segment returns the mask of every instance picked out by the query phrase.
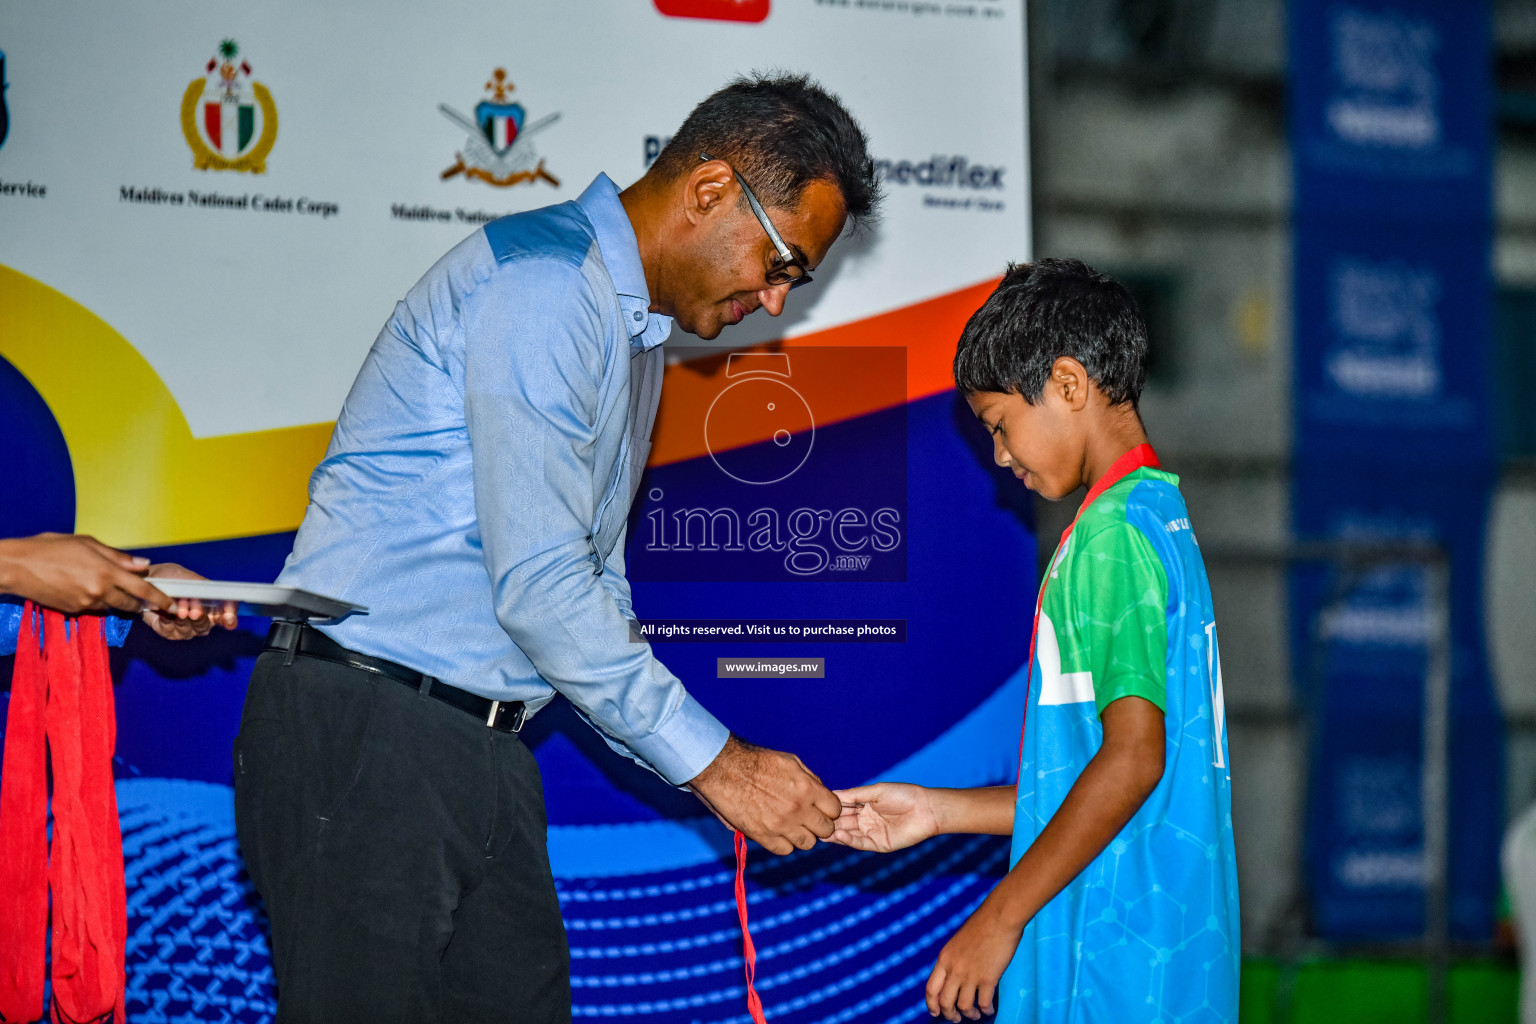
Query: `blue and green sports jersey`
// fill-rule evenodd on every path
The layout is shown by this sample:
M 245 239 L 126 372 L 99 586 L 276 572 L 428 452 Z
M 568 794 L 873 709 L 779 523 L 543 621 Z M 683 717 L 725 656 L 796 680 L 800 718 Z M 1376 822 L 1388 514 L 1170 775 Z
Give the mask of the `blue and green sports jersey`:
M 1011 864 L 1035 841 L 1102 742 L 1101 712 L 1110 702 L 1129 695 L 1148 699 L 1165 711 L 1167 749 L 1163 778 L 1146 802 L 1100 855 L 1032 919 L 998 988 L 998 1024 L 1195 1024 L 1237 1021 L 1239 969 L 1239 916 L 1227 749 L 1216 629 L 1207 575 L 1174 474 L 1142 467 L 1106 489 L 1084 512 L 1053 558 L 1040 611 L 1022 746 Z

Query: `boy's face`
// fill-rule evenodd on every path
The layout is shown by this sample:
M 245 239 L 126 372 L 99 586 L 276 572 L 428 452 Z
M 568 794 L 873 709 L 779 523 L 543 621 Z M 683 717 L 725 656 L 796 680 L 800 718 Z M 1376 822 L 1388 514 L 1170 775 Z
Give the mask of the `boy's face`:
M 1063 382 L 1054 371 L 1040 399 L 1032 405 L 1017 393 L 977 392 L 965 395 L 970 408 L 992 436 L 995 463 L 1010 470 L 1026 487 L 1049 500 L 1058 501 L 1076 491 L 1083 483 L 1085 443 L 1082 433 L 1084 417 L 1073 414 L 1081 410 L 1084 381 Z

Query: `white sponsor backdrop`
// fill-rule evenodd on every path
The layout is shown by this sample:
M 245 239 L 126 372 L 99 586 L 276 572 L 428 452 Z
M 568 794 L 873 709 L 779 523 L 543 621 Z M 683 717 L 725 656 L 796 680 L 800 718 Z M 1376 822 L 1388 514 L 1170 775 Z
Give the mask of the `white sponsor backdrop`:
M 653 0 L 468 3 L 12 2 L 0 3 L 9 133 L 0 146 L 0 355 L 32 380 L 65 439 L 0 511 L 38 507 L 41 525 L 81 528 L 126 546 L 182 545 L 175 557 L 217 578 L 272 579 L 303 507 L 303 486 L 367 348 L 401 296 L 430 264 L 476 226 L 457 212 L 503 214 L 573 198 L 602 170 L 624 186 L 643 174 L 647 137 L 668 137 L 695 103 L 740 72 L 779 69 L 809 72 L 846 100 L 890 169 L 888 207 L 878 232 L 840 244 L 812 287 L 795 292 L 778 321 L 759 314 L 720 339 L 735 345 L 838 327 L 975 286 L 1029 255 L 1023 0 L 662 0 L 721 10 L 770 9 L 757 24 L 663 16 Z M 847 745 L 843 723 L 714 676 L 714 651 L 680 644 L 665 654 L 707 706 L 760 741 L 800 752 L 841 785 L 881 774 L 939 785 L 991 784 L 1009 779 L 1021 699 L 1035 549 L 954 425 L 944 370 L 960 318 L 980 298 L 973 289 L 933 317 L 881 323 L 908 352 L 907 446 L 911 474 L 907 584 L 657 587 L 637 598 L 653 617 L 721 609 L 912 618 L 911 642 L 842 656 L 808 700 L 880 692 L 863 742 Z M 155 639 L 135 630 L 117 691 L 119 785 L 129 892 L 128 1009 L 131 1020 L 272 1020 L 271 962 L 233 836 L 228 755 L 261 626 L 179 647 L 167 663 Z M 573 947 L 575 1014 L 672 1022 L 744 1020 L 730 871 L 716 861 L 721 833 L 689 799 L 645 789 L 641 772 L 605 777 L 614 757 L 574 718 L 565 733 L 546 711 L 531 730 L 551 795 L 551 844 Z M 1006 841 L 971 837 L 937 841 L 876 865 L 827 847 L 783 860 L 754 856 L 751 880 L 769 1016 L 782 1024 L 922 1019 L 921 989 L 940 946 L 1006 867 Z M 198 169 L 182 128 L 182 99 L 227 38 L 274 101 L 279 127 L 262 174 Z M 560 114 L 529 140 L 560 187 L 542 181 L 502 188 L 444 173 L 469 146 L 440 104 L 471 116 L 496 68 L 505 68 L 530 124 Z M 4 267 L 55 288 L 114 328 L 155 369 L 198 440 L 193 444 L 138 360 L 89 322 Z M 997 591 L 984 607 L 965 600 L 955 566 L 987 564 Z M 31 429 L 30 394 L 8 405 L 0 390 L 0 422 Z M 194 205 L 194 192 L 244 201 L 244 208 Z M 400 218 L 394 209 L 446 211 L 448 222 Z M 679 334 L 668 347 L 682 357 L 693 339 Z M 257 195 L 291 206 L 253 209 Z M 956 681 L 933 690 L 940 667 Z
M 0 262 L 52 286 L 93 311 L 128 339 L 165 381 L 198 438 L 333 420 L 367 347 L 401 295 L 439 255 L 476 226 L 453 212 L 507 213 L 574 198 L 600 170 L 624 186 L 643 173 L 646 136 L 669 136 L 693 104 L 740 72 L 775 69 L 809 72 L 839 94 L 866 126 L 877 159 L 920 165 L 963 158 L 987 187 L 935 182 L 921 170 L 892 172 L 885 218 L 875 234 L 835 249 L 832 263 L 777 322 L 744 324 L 728 343 L 799 334 L 854 321 L 986 280 L 1029 252 L 1023 9 L 1019 0 L 931 3 L 902 0 L 774 0 L 764 22 L 745 23 L 663 16 L 649 0 L 567 0 L 561 3 L 102 3 L 6 4 L 0 11 L 0 49 L 6 53 L 11 135 L 0 148 L 0 181 L 45 187 L 44 197 L 0 190 Z M 280 125 L 263 174 L 196 169 L 181 127 L 181 100 L 224 39 L 235 39 L 254 79 L 270 89 Z M 558 111 L 559 119 L 530 139 L 559 188 L 543 181 L 502 188 L 442 174 L 465 151 L 466 133 L 438 109 L 444 103 L 471 117 L 495 68 L 505 68 L 530 124 Z M 192 192 L 293 200 L 285 212 L 191 205 Z M 447 223 L 399 219 L 395 205 L 449 211 Z M 124 190 L 184 196 L 184 204 L 124 199 Z M 298 212 L 302 201 L 336 206 L 332 215 Z

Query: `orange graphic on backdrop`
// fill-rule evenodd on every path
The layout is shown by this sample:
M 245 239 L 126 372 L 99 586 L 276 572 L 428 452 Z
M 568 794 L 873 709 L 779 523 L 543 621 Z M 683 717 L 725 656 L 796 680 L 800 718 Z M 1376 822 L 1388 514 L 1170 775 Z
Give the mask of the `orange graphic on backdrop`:
M 888 389 L 849 386 L 867 373 L 857 353 L 860 347 L 906 347 L 906 402 L 953 388 L 951 365 L 956 341 L 966 321 L 998 284 L 994 280 L 849 324 L 751 348 L 739 352 L 789 352 L 810 348 L 838 349 L 823 355 L 807 397 L 819 426 L 878 412 L 903 400 Z M 708 456 L 711 450 L 697 426 L 709 418 L 709 408 L 719 394 L 726 353 L 667 366 L 662 398 L 654 431 L 649 465 L 661 465 Z M 731 425 L 730 436 L 732 447 L 772 440 L 774 429 L 765 419 L 757 429 L 746 420 Z

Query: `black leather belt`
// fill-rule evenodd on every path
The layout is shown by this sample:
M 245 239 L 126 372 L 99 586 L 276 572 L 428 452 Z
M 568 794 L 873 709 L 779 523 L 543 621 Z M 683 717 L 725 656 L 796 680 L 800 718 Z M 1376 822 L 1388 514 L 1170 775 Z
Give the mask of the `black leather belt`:
M 525 702 L 492 700 L 445 683 L 436 678 L 387 660 L 366 655 L 347 649 L 306 623 L 279 620 L 273 622 L 267 638 L 266 650 L 285 654 L 289 664 L 296 655 L 340 664 L 393 679 L 473 716 L 495 731 L 514 734 L 520 731 L 527 717 L 527 708 Z

